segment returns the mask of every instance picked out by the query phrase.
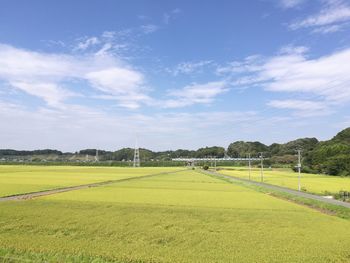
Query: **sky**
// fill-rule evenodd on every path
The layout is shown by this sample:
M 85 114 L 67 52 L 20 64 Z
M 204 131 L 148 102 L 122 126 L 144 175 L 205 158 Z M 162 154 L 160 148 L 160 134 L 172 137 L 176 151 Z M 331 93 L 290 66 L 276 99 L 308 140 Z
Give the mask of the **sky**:
M 131 0 L 127 1 L 69 0 L 52 1 L 38 0 L 0 0 L 0 148 L 27 150 L 48 148 L 69 151 L 91 148 L 111 150 L 134 146 L 137 139 L 139 146 L 153 150 L 190 149 L 214 145 L 226 147 L 235 140 L 260 141 L 266 144 L 283 143 L 302 137 L 315 137 L 321 140 L 329 139 L 342 129 L 350 126 L 350 0 L 247 0 L 243 1 L 219 0 Z

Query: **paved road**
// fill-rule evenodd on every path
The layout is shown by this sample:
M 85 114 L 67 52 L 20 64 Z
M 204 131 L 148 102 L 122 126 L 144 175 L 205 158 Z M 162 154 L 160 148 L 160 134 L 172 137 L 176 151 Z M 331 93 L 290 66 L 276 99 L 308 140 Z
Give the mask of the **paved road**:
M 38 197 L 43 196 L 59 193 L 76 190 L 84 189 L 88 188 L 97 187 L 114 183 L 127 181 L 156 176 L 167 174 L 177 173 L 184 170 L 177 170 L 179 171 L 167 172 L 159 173 L 155 174 L 151 174 L 142 176 L 125 178 L 116 180 L 112 180 L 94 183 L 82 185 L 74 186 L 59 188 L 48 190 L 29 193 L 23 194 L 14 195 L 5 197 L 0 197 L 0 202 L 4 201 L 17 200 L 23 200 L 30 199 Z
M 205 173 L 218 177 L 224 178 L 234 182 L 234 181 L 238 181 L 251 184 L 253 185 L 260 186 L 265 188 L 274 190 L 291 194 L 305 198 L 311 199 L 331 204 L 345 207 L 350 208 L 350 203 L 337 200 L 333 199 L 329 199 L 324 197 L 308 193 L 302 192 L 295 190 L 279 186 L 269 184 L 260 182 L 253 181 L 245 179 L 232 176 L 224 175 L 216 172 L 208 171 L 202 171 Z

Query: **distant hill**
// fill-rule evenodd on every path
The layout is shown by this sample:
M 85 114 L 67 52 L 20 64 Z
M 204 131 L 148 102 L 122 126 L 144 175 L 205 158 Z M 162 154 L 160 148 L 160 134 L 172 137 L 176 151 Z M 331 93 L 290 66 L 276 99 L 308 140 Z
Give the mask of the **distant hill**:
M 345 129 L 337 134 L 337 135 L 330 140 L 333 142 L 337 142 L 344 143 L 350 145 L 350 127 L 346 129 Z
M 313 171 L 324 173 L 332 175 L 339 175 L 350 176 L 350 127 L 338 133 L 338 134 L 330 140 L 321 142 L 316 145 L 315 149 L 309 152 L 305 160 L 305 164 Z

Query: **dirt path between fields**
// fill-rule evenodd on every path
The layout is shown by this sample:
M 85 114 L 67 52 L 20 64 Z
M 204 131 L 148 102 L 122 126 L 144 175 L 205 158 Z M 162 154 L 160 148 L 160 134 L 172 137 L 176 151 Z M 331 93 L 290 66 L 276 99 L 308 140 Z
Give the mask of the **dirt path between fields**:
M 83 189 L 102 186 L 115 183 L 129 181 L 139 179 L 152 177 L 161 175 L 177 173 L 178 172 L 185 171 L 183 170 L 178 170 L 176 171 L 159 173 L 155 174 L 151 174 L 142 176 L 134 177 L 130 177 L 121 179 L 105 181 L 94 183 L 74 186 L 58 188 L 47 190 L 40 191 L 36 192 L 27 193 L 14 195 L 4 197 L 0 197 L 0 202 L 4 201 L 19 200 L 24 200 L 31 199 L 43 196 L 55 194 L 65 192 Z
M 328 199 L 322 196 L 316 195 L 295 190 L 283 187 L 255 181 L 250 180 L 221 174 L 216 172 L 210 171 L 204 171 L 203 169 L 203 172 L 214 176 L 224 178 L 224 179 L 232 181 L 232 182 L 237 181 L 243 182 L 273 190 L 281 192 L 283 192 L 301 197 L 315 200 L 323 202 L 348 208 L 350 208 L 350 203 L 337 200 L 333 199 Z

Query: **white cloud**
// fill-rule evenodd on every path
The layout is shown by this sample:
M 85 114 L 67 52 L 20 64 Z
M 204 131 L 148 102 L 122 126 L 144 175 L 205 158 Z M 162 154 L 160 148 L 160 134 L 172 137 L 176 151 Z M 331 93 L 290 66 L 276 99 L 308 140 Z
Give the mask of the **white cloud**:
M 86 78 L 92 82 L 99 89 L 100 89 L 106 93 L 117 94 L 126 94 L 132 91 L 138 91 L 139 87 L 143 82 L 143 76 L 139 73 L 132 70 L 127 69 L 123 68 L 108 68 L 98 71 L 94 71 L 86 74 Z
M 230 73 L 227 68 L 226 74 L 231 74 L 231 78 L 235 80 L 231 84 L 240 86 L 241 85 L 246 87 L 259 86 L 269 91 L 276 92 L 284 92 L 311 97 L 313 101 L 319 101 L 314 103 L 294 103 L 297 101 L 271 102 L 271 105 L 277 107 L 287 106 L 291 109 L 299 110 L 303 107 L 309 106 L 308 110 L 318 111 L 319 102 L 325 103 L 325 107 L 340 105 L 344 105 L 350 101 L 350 67 L 340 65 L 347 65 L 350 60 L 350 48 L 335 52 L 335 53 L 317 58 L 308 58 L 305 49 L 300 49 L 296 48 L 296 53 L 291 49 L 286 53 L 280 53 L 275 56 L 254 61 L 250 61 L 249 65 L 244 60 L 241 72 L 234 67 Z
M 43 99 L 46 103 L 52 107 L 62 107 L 65 100 L 70 97 L 79 95 L 69 89 L 72 84 L 72 80 L 82 81 L 86 81 L 97 90 L 102 92 L 106 95 L 113 95 L 120 106 L 124 107 L 135 108 L 143 103 L 143 99 L 147 98 L 146 89 L 143 87 L 145 82 L 143 74 L 133 69 L 114 56 L 108 53 L 108 47 L 104 48 L 97 54 L 73 55 L 55 54 L 51 54 L 29 51 L 12 47 L 12 46 L 0 44 L 0 79 L 14 88 Z
M 350 6 L 346 4 L 346 2 L 339 0 L 330 0 L 326 1 L 323 1 L 324 3 L 320 12 L 317 14 L 312 15 L 304 19 L 299 20 L 290 24 L 289 27 L 290 29 L 295 30 L 303 28 L 312 28 L 314 33 L 330 33 L 339 31 L 342 27 L 347 25 L 350 20 Z
M 13 80 L 36 79 L 38 80 L 43 77 L 48 77 L 52 79 L 56 79 L 65 76 L 71 76 L 76 69 L 74 69 L 75 60 L 73 57 L 66 55 L 49 54 L 29 51 L 13 47 L 8 45 L 0 44 L 0 78 L 7 80 L 9 79 Z
M 96 53 L 87 52 L 82 54 L 56 54 L 30 51 L 13 47 L 8 45 L 0 44 L 0 80 L 15 89 L 40 98 L 49 106 L 59 108 L 65 107 L 69 98 L 79 96 L 100 99 L 114 99 L 118 106 L 131 109 L 135 109 L 143 105 L 167 107 L 182 107 L 197 104 L 210 104 L 216 96 L 226 91 L 226 84 L 222 82 L 212 82 L 205 84 L 195 84 L 186 86 L 182 89 L 169 92 L 168 96 L 172 97 L 163 103 L 150 97 L 144 74 L 118 58 L 110 52 L 111 47 L 110 43 L 105 43 Z M 211 63 L 209 61 L 201 61 L 196 63 L 184 63 L 177 68 L 177 72 L 190 73 Z M 85 83 L 85 88 L 74 92 L 76 82 Z M 86 96 L 92 87 L 98 94 Z M 110 36 L 110 32 L 104 35 Z
M 85 76 L 95 87 L 105 93 L 116 97 L 114 98 L 120 101 L 121 106 L 128 108 L 138 108 L 141 103 L 145 103 L 151 100 L 151 98 L 145 94 L 143 86 L 144 82 L 144 78 L 142 74 L 133 70 L 125 68 L 111 68 L 98 71 L 90 72 Z
M 75 96 L 77 96 L 77 94 L 58 86 L 54 83 L 39 83 L 17 82 L 11 82 L 10 84 L 14 87 L 23 91 L 29 94 L 43 99 L 49 106 L 56 107 L 64 107 L 63 102 L 68 98 Z
M 338 65 L 345 65 L 350 58 L 350 48 L 327 56 L 322 57 L 315 59 L 307 59 L 303 54 L 292 54 L 279 56 L 271 58 L 262 65 L 261 70 L 259 74 L 266 80 L 264 86 L 267 90 L 276 91 L 297 92 L 312 93 L 326 98 L 327 100 L 335 102 L 344 102 L 350 100 L 350 68 L 346 67 L 341 67 Z
M 173 90 L 169 92 L 170 97 L 171 96 L 176 98 L 174 99 L 167 100 L 163 102 L 163 107 L 168 108 L 174 108 L 188 106 L 195 104 L 208 104 L 212 102 L 216 96 L 228 91 L 227 84 L 224 82 L 220 81 L 218 82 L 211 82 L 204 84 L 194 84 L 186 86 L 184 88 L 177 90 Z

